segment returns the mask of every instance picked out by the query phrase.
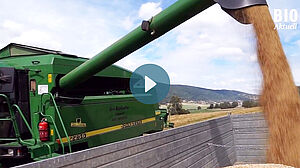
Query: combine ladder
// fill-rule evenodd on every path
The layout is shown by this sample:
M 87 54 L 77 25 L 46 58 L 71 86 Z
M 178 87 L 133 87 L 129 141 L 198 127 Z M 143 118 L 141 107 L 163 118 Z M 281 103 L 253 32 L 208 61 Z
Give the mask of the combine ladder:
M 4 100 L 8 107 L 9 115 L 9 116 L 1 118 L 0 117 L 0 122 L 3 121 L 11 121 L 15 134 L 15 138 L 0 138 L 0 141 L 6 141 L 10 142 L 13 141 L 17 141 L 20 145 L 33 146 L 37 144 L 37 138 L 39 137 L 35 137 L 32 130 L 23 113 L 17 104 L 11 104 L 9 98 L 4 94 L 0 94 L 0 97 L 4 98 Z M 52 101 L 54 107 L 65 135 L 66 135 L 68 142 L 69 152 L 71 153 L 72 152 L 71 145 L 69 137 L 62 120 L 59 109 L 58 108 L 54 98 L 52 94 L 50 93 L 45 93 L 41 95 L 41 103 L 42 111 L 40 112 L 41 116 L 48 118 L 52 121 L 53 124 L 58 136 L 61 143 L 63 155 L 65 153 L 64 148 L 64 143 L 62 143 L 62 139 L 57 127 L 55 121 L 51 115 L 49 115 L 45 114 L 45 103 L 43 103 L 43 98 L 45 95 L 49 95 L 50 99 L 49 101 Z M 32 139 L 34 139 L 34 142 L 22 140 L 19 130 L 17 120 L 16 122 L 16 117 L 15 112 L 19 113 L 23 121 L 27 127 L 32 136 Z M 43 144 L 48 147 L 50 156 L 52 156 L 52 152 L 50 146 L 47 144 Z
M 0 97 L 4 98 L 4 100 L 6 103 L 8 107 L 9 113 L 10 116 L 4 118 L 0 118 L 0 121 L 11 121 L 12 123 L 15 134 L 15 138 L 0 138 L 0 141 L 16 141 L 20 144 L 23 145 L 27 145 L 31 146 L 36 145 L 37 142 L 32 130 L 19 106 L 15 104 L 11 105 L 9 98 L 4 94 L 0 94 Z M 22 140 L 20 134 L 18 127 L 18 125 L 16 119 L 15 111 L 17 111 L 20 115 L 22 119 L 27 127 L 31 134 L 33 139 L 34 139 L 34 143 L 32 143 Z

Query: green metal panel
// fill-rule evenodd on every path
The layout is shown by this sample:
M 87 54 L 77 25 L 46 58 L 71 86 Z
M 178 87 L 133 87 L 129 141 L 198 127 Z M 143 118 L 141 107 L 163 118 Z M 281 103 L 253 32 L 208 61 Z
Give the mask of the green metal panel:
M 30 55 L 45 54 L 42 52 L 40 52 L 32 50 L 22 48 L 18 47 L 16 47 L 12 46 L 10 49 L 10 56 L 14 56 L 25 55 Z
M 3 58 L 13 56 L 24 56 L 41 55 L 53 54 L 58 55 L 63 55 L 67 57 L 76 57 L 78 56 L 68 54 L 58 51 L 41 48 L 30 46 L 19 44 L 13 43 L 11 43 L 5 47 L 4 48 L 0 50 L 0 58 Z M 8 53 L 7 51 L 8 49 Z
M 87 61 L 87 59 L 83 59 L 75 58 L 77 59 L 72 58 L 60 57 L 55 57 L 53 61 L 53 65 L 54 71 L 56 74 L 66 74 L 72 70 L 79 66 L 86 61 Z M 111 77 L 130 78 L 131 74 L 131 72 L 130 71 L 115 65 L 111 65 L 102 71 L 96 74 L 95 76 L 110 77 Z
M 43 52 L 27 48 L 19 46 L 17 45 L 19 44 L 13 44 L 14 43 L 7 45 L 7 46 L 0 50 L 0 58 L 3 58 L 11 56 L 29 55 L 36 55 L 41 54 L 45 54 L 47 53 Z
M 68 133 L 71 137 L 76 136 L 70 140 L 72 140 L 72 144 L 87 142 L 89 147 L 91 147 L 137 136 L 144 134 L 142 133 L 153 131 L 157 129 L 156 126 L 161 130 L 163 129 L 163 121 L 156 118 L 155 110 L 158 109 L 158 105 L 146 105 L 139 102 L 131 95 L 120 95 L 118 96 L 100 96 L 86 97 L 80 105 L 68 105 L 60 104 L 60 109 L 63 120 Z M 133 124 L 125 128 L 114 127 L 129 123 Z M 86 126 L 79 125 L 76 126 L 77 119 L 80 119 L 80 123 Z M 85 138 L 80 137 L 79 139 L 77 136 L 82 134 L 86 134 Z M 152 121 L 141 123 L 142 120 L 148 120 L 152 118 Z M 59 126 L 60 133 L 62 131 L 61 125 Z M 66 136 L 62 133 L 63 137 Z M 102 131 L 108 131 L 103 133 Z
M 19 69 L 30 68 L 28 69 L 35 70 L 42 70 L 42 72 L 38 74 L 43 74 L 42 76 L 46 75 L 45 77 L 47 76 L 48 73 L 59 74 L 66 74 L 83 63 L 89 59 L 81 58 L 76 58 L 61 56 L 62 55 L 45 54 L 47 55 L 29 56 L 8 57 L 4 59 L 1 59 L 0 63 L 10 65 L 15 67 L 19 67 Z M 130 78 L 131 74 L 131 72 L 130 71 L 115 65 L 111 65 L 102 71 L 96 74 L 95 76 L 111 77 Z M 38 61 L 39 63 L 34 64 L 33 61 Z M 42 73 L 47 72 L 46 74 Z M 0 67 L 4 67 L 4 64 L 3 66 Z
M 215 3 L 213 0 L 178 0 L 178 1 L 166 9 L 161 12 L 153 18 L 150 27 L 155 32 L 152 36 L 150 32 L 146 32 L 142 30 L 139 26 L 134 30 L 107 48 L 91 59 L 70 72 L 61 79 L 59 83 L 61 88 L 68 88 L 73 87 L 82 82 L 86 80 L 95 74 L 116 62 L 126 56 L 150 42 L 164 34 L 207 8 L 211 6 Z
M 8 47 L 6 47 L 0 50 L 0 58 L 5 57 L 6 57 L 10 56 L 10 52 Z

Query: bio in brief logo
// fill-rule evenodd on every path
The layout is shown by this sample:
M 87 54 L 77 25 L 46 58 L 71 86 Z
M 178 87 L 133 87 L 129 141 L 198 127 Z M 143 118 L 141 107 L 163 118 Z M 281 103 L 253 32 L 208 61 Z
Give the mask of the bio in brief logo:
M 279 29 L 292 30 L 296 30 L 297 28 L 298 15 L 298 11 L 295 9 L 274 9 L 274 16 L 275 28 L 273 29 L 281 30 Z

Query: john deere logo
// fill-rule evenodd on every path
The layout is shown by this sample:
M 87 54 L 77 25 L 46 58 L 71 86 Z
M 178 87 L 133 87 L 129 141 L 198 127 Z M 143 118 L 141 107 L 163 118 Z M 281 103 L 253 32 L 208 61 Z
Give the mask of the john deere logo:
M 76 118 L 76 122 L 71 122 L 71 127 L 86 127 L 86 123 L 82 123 L 81 118 Z

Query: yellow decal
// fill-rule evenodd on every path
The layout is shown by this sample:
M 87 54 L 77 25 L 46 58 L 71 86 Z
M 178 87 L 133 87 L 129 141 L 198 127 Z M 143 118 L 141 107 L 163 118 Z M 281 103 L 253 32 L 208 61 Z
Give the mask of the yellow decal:
M 146 123 L 150 122 L 155 121 L 155 117 L 151 117 L 153 118 L 150 118 L 133 122 L 128 123 L 120 125 L 118 125 L 101 129 L 95 130 L 80 134 L 76 135 L 69 136 L 71 142 L 72 141 L 73 141 L 81 139 L 86 138 L 97 135 L 103 134 L 109 132 L 118 130 L 130 127 L 135 126 Z M 63 144 L 64 143 L 68 142 L 67 138 L 65 137 L 63 138 L 62 139 Z M 60 141 L 61 140 L 57 139 L 57 142 L 60 143 Z
M 142 124 L 142 120 L 138 120 L 140 121 L 129 122 L 131 123 L 126 123 L 122 125 L 122 128 L 126 128 L 134 126 L 141 125 Z
M 48 83 L 52 83 L 52 74 L 48 74 Z
M 160 115 L 161 113 L 161 111 L 157 110 L 156 112 L 155 110 L 155 115 Z
M 81 118 L 76 118 L 76 122 L 71 122 L 71 127 L 86 127 L 86 123 L 82 123 Z
M 155 117 L 151 117 L 153 118 L 150 118 L 142 120 L 142 123 L 145 123 L 155 121 Z
M 50 135 L 53 136 L 54 134 L 54 130 L 52 128 L 50 131 Z

